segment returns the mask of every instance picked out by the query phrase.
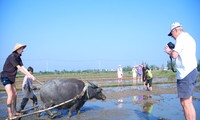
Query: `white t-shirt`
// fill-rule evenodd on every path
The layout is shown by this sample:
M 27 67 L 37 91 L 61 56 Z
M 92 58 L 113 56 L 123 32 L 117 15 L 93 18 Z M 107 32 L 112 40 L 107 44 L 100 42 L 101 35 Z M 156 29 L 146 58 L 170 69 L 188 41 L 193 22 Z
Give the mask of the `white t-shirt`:
M 182 32 L 176 39 L 176 44 L 174 50 L 174 51 L 178 52 L 179 55 L 178 56 L 176 59 L 177 78 L 178 79 L 182 79 L 188 75 L 191 71 L 197 67 L 196 50 L 196 43 L 194 39 L 187 33 L 186 32 Z
M 118 78 L 122 78 L 123 72 L 122 68 L 120 66 L 117 71 L 118 77 Z

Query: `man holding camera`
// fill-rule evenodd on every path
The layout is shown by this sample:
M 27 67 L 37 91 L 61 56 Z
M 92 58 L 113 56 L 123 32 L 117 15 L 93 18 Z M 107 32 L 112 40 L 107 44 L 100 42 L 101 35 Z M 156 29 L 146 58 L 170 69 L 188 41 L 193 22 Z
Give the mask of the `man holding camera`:
M 178 97 L 180 98 L 180 102 L 183 108 L 185 117 L 186 120 L 196 120 L 196 113 L 195 109 L 193 105 L 192 98 L 192 94 L 195 87 L 196 83 L 198 79 L 197 63 L 196 54 L 196 43 L 194 39 L 187 33 L 183 31 L 183 28 L 181 24 L 177 22 L 176 22 L 171 25 L 170 32 L 168 35 L 175 39 L 176 41 L 175 47 L 170 49 L 170 46 L 166 45 L 164 51 L 168 54 L 173 58 L 176 59 L 177 80 L 177 89 Z

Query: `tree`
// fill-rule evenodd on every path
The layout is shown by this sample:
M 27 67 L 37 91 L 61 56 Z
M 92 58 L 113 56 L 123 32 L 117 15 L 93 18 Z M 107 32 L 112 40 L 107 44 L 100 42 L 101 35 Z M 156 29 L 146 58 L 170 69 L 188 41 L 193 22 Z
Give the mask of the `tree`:
M 197 68 L 199 72 L 200 70 L 200 60 L 198 60 L 198 63 Z
M 167 60 L 167 64 L 168 70 L 172 70 L 172 66 L 175 70 L 175 61 L 173 61 L 169 60 L 168 62 Z
M 151 70 L 160 70 L 158 69 L 160 68 L 155 65 L 151 65 L 149 66 Z
M 123 67 L 123 71 L 132 71 L 132 67 L 130 66 L 125 66 L 127 67 Z

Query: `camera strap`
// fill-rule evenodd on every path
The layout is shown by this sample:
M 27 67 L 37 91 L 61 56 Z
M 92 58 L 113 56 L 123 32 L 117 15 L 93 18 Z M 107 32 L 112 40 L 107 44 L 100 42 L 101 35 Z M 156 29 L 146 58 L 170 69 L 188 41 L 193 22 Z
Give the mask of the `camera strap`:
M 173 67 L 172 57 L 170 55 L 171 65 L 171 70 L 174 72 L 176 72 Z

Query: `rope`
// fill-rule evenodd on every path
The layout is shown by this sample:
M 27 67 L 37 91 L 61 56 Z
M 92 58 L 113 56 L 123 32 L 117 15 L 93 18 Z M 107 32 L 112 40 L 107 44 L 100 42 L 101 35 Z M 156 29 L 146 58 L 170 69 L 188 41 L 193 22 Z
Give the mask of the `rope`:
M 22 115 L 20 116 L 16 116 L 12 118 L 9 119 L 12 120 L 19 118 L 25 117 L 36 114 L 42 112 L 46 112 L 44 111 L 51 110 L 52 109 L 60 106 L 70 102 L 75 99 L 71 99 L 69 100 L 54 106 L 41 110 L 31 113 Z
M 76 100 L 84 95 L 85 92 L 88 88 L 89 84 L 87 83 L 86 82 L 82 92 L 78 95 L 71 99 L 61 103 L 57 105 L 55 105 L 51 107 L 41 110 L 31 113 L 22 115 L 20 116 L 16 116 L 12 118 L 9 119 L 12 120 L 19 118 L 25 117 L 39 113 L 47 111 L 57 107 L 61 106 L 70 102 L 74 100 Z
M 21 113 L 22 113 L 26 111 L 31 110 L 40 106 L 36 106 L 34 107 L 28 108 L 21 111 Z
M 171 65 L 171 69 L 173 72 L 177 72 L 174 70 L 172 58 L 170 55 Z
M 37 78 L 35 81 L 36 81 L 41 85 L 44 83 L 40 82 Z

